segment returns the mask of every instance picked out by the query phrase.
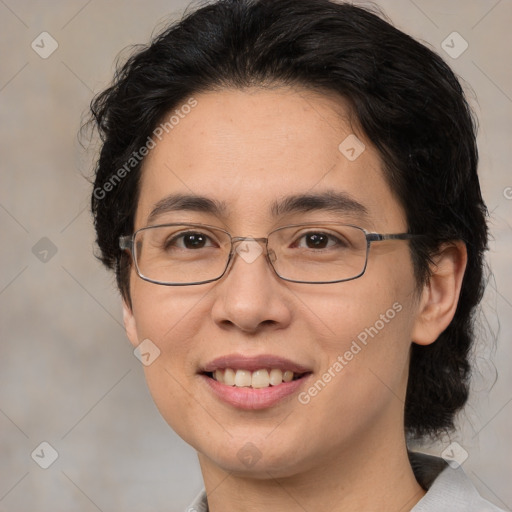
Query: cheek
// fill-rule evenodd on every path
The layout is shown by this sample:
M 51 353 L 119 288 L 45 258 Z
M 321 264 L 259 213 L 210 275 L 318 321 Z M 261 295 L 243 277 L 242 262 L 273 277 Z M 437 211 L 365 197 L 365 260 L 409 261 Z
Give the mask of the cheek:
M 176 354 L 187 348 L 200 324 L 201 313 L 204 314 L 205 297 L 209 294 L 209 289 L 202 285 L 201 289 L 193 286 L 187 287 L 174 287 L 162 286 L 147 282 L 135 277 L 131 289 L 133 310 L 136 322 L 139 339 L 149 338 L 157 345 L 164 354 L 170 351 Z
M 337 301 L 324 299 L 326 303 L 334 304 L 328 312 L 329 326 L 333 334 L 318 347 L 319 353 L 326 354 L 315 378 L 299 397 L 306 416 L 324 431 L 326 438 L 343 443 L 375 425 L 383 415 L 391 414 L 400 421 L 405 395 L 408 370 L 409 343 L 407 336 L 409 325 L 408 310 L 393 293 L 372 294 L 368 295 L 354 287 L 353 293 Z
M 147 384 L 155 403 L 164 417 L 179 434 L 183 428 L 179 424 L 182 420 L 180 411 L 189 410 L 191 397 L 187 391 L 196 373 L 197 362 L 193 355 L 197 346 L 207 341 L 201 339 L 200 331 L 207 314 L 206 308 L 208 289 L 199 290 L 192 287 L 186 288 L 171 288 L 147 283 L 139 279 L 132 287 L 132 304 L 136 322 L 139 342 L 147 338 L 158 347 L 160 354 L 150 365 L 144 367 Z
M 326 327 L 327 337 L 317 339 L 319 351 L 325 354 L 320 371 L 324 376 L 317 387 L 323 389 L 323 381 L 336 382 L 324 396 L 327 401 L 334 397 L 335 392 L 340 393 L 350 402 L 352 396 L 364 403 L 374 397 L 388 395 L 391 388 L 399 396 L 404 395 L 408 368 L 408 360 L 414 313 L 414 280 L 409 256 L 406 247 L 391 265 L 384 255 L 380 261 L 376 261 L 362 278 L 325 288 L 323 293 L 309 297 L 309 307 L 322 321 L 317 323 Z
M 393 342 L 404 329 L 403 318 L 408 316 L 410 300 L 410 284 L 398 276 L 380 276 L 379 280 L 374 279 L 368 273 L 360 278 L 352 281 L 326 286 L 314 294 L 303 294 L 303 300 L 309 308 L 311 320 L 317 316 L 317 324 L 326 335 L 325 339 L 326 349 L 333 348 L 340 349 L 349 347 L 351 340 L 358 340 L 363 343 L 374 337 L 385 338 Z
M 343 370 L 350 368 L 357 368 L 355 376 L 352 371 L 342 372 L 358 379 L 357 375 L 362 368 L 373 369 L 378 373 L 379 368 L 391 375 L 396 368 L 401 375 L 400 369 L 406 362 L 409 343 L 408 333 L 411 327 L 409 308 L 400 295 L 390 290 L 379 291 L 374 288 L 370 294 L 355 285 L 352 291 L 350 286 L 341 293 L 323 296 L 322 301 L 325 305 L 322 316 L 323 322 L 330 334 L 327 338 L 317 338 L 318 348 L 328 356 L 325 363 L 329 369 L 337 360 L 344 366 Z M 338 365 L 338 373 L 342 373 Z

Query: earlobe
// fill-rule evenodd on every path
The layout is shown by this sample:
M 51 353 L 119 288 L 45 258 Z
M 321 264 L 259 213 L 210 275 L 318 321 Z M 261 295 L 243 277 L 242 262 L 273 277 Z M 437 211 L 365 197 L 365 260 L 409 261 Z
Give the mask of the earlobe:
M 460 240 L 441 245 L 439 253 L 433 258 L 434 264 L 431 268 L 431 277 L 423 288 L 411 337 L 412 341 L 421 345 L 427 345 L 433 343 L 448 326 L 453 318 L 456 310 L 467 262 L 467 250 L 464 242 Z
M 123 299 L 123 320 L 127 336 L 133 346 L 135 347 L 139 345 L 136 323 L 132 308 Z

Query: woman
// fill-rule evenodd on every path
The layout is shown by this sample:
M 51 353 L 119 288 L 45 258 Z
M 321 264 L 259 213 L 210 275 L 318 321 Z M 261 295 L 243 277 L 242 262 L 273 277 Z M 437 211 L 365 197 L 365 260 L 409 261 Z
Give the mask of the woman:
M 452 429 L 454 415 L 468 399 L 468 353 L 473 341 L 473 316 L 483 292 L 483 254 L 487 245 L 486 209 L 479 187 L 473 119 L 457 79 L 440 57 L 364 8 L 322 0 L 220 0 L 190 13 L 129 59 L 119 71 L 112 86 L 96 98 L 91 108 L 103 141 L 91 203 L 102 261 L 115 271 L 123 299 L 126 333 L 143 363 L 149 388 L 162 416 L 180 436 L 197 450 L 206 489 L 188 510 L 302 510 L 363 511 L 500 510 L 480 497 L 454 457 L 449 462 L 408 451 L 407 440 L 438 436 Z

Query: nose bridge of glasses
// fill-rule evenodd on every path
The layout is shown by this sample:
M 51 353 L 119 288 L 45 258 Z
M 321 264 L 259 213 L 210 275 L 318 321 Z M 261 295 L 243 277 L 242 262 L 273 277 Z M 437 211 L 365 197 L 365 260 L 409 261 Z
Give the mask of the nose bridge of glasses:
M 268 238 L 262 237 L 241 237 L 231 237 L 232 245 L 232 253 L 235 252 L 247 263 L 253 263 L 262 253 L 267 252 L 267 248 Z
M 258 242 L 256 243 L 262 244 L 266 244 L 269 238 L 261 237 L 258 238 L 249 236 L 247 237 L 235 236 L 237 237 L 231 237 L 232 243 L 234 244 L 238 242 L 247 241 Z

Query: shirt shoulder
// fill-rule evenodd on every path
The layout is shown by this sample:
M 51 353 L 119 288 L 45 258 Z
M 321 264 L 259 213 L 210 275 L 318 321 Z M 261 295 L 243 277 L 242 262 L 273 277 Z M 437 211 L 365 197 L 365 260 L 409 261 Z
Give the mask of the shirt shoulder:
M 506 512 L 493 504 L 481 497 L 471 481 L 460 466 L 456 468 L 451 467 L 442 459 L 419 453 L 409 453 L 411 465 L 418 481 L 427 492 L 410 512 Z
M 208 512 L 207 496 L 204 488 L 200 493 L 189 506 L 184 512 Z

